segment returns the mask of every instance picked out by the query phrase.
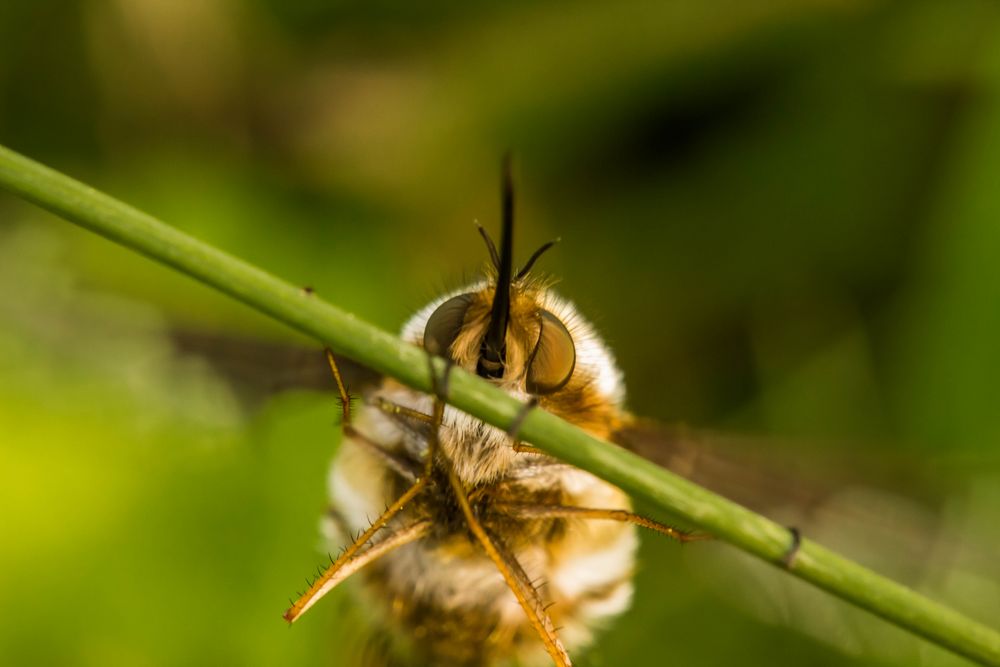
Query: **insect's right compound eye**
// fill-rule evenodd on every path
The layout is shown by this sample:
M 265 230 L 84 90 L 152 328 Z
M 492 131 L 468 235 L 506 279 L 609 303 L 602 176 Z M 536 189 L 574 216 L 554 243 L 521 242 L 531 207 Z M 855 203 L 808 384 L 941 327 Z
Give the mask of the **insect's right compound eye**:
M 539 321 L 540 329 L 538 341 L 527 364 L 526 389 L 530 394 L 541 395 L 550 394 L 564 387 L 572 377 L 576 362 L 576 351 L 573 337 L 565 325 L 553 313 L 542 309 Z
M 432 354 L 450 356 L 450 348 L 461 331 L 467 311 L 472 302 L 473 295 L 469 292 L 449 299 L 440 305 L 431 315 L 425 328 L 423 340 L 424 348 Z

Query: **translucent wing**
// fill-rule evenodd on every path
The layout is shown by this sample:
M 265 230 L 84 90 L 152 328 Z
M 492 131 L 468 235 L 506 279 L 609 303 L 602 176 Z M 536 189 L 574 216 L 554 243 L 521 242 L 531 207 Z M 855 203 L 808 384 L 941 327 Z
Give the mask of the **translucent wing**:
M 885 455 L 879 456 L 874 452 L 887 451 L 885 447 L 867 447 L 865 456 L 859 456 L 857 443 L 787 441 L 773 436 L 740 435 L 694 428 L 681 424 L 671 425 L 644 418 L 633 418 L 612 436 L 613 441 L 653 462 L 752 509 L 764 513 L 781 506 L 791 505 L 806 513 L 818 511 L 835 495 L 846 488 L 861 486 L 877 486 L 888 491 L 902 493 L 929 506 L 933 506 L 943 500 L 932 470 L 914 460 Z
M 204 360 L 214 372 L 228 382 L 238 397 L 250 407 L 255 407 L 272 395 L 288 390 L 299 389 L 336 392 L 336 386 L 322 350 L 316 347 L 284 342 L 272 342 L 256 338 L 193 330 L 174 329 L 169 336 L 179 354 L 199 357 Z M 357 395 L 380 380 L 380 376 L 366 367 L 343 357 L 337 357 L 338 366 L 351 393 Z

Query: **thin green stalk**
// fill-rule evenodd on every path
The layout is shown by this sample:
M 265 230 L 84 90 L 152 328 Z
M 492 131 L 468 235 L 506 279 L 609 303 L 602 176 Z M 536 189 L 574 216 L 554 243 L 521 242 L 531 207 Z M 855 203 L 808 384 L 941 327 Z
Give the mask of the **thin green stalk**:
M 780 567 L 899 626 L 981 664 L 1000 667 L 1000 634 L 993 630 L 804 538 L 790 566 L 783 562 L 793 542 L 789 529 L 696 485 L 629 452 L 595 438 L 555 416 L 537 409 L 529 411 L 520 428 L 521 437 L 544 451 L 615 484 L 627 492 L 683 519 L 724 541 Z M 0 186 L 56 214 L 185 273 L 321 341 L 334 350 L 421 391 L 431 391 L 431 375 L 424 352 L 301 289 L 168 226 L 153 217 L 7 149 L 0 146 Z M 486 422 L 506 430 L 523 408 L 518 401 L 482 379 L 459 369 L 451 370 L 448 403 Z

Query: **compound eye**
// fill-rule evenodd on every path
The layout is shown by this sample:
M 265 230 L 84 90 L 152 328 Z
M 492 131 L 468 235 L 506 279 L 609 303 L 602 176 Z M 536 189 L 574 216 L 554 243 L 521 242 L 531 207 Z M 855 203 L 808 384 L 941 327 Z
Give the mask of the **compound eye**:
M 470 292 L 448 299 L 443 303 L 432 313 L 426 325 L 423 340 L 424 348 L 432 354 L 450 356 L 450 348 L 459 334 L 464 323 L 465 314 L 472 302 L 473 296 Z
M 570 379 L 575 368 L 576 354 L 573 339 L 565 325 L 554 315 L 543 309 L 540 314 L 540 331 L 538 341 L 528 363 L 526 377 L 526 389 L 529 393 L 540 395 L 552 393 L 562 388 Z

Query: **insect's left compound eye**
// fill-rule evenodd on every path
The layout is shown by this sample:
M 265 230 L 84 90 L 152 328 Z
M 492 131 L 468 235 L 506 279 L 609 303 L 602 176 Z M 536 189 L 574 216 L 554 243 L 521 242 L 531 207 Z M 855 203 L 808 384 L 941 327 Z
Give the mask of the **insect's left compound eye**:
M 465 315 L 472 301 L 473 295 L 469 292 L 447 300 L 438 307 L 431 315 L 426 325 L 423 340 L 424 348 L 433 354 L 449 356 L 451 346 L 459 334 L 464 323 Z
M 526 377 L 526 390 L 533 394 L 549 394 L 562 388 L 571 378 L 575 365 L 576 358 L 575 345 L 571 335 L 563 323 L 555 315 L 543 309 L 540 314 L 540 331 L 538 341 L 528 363 Z

